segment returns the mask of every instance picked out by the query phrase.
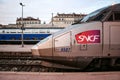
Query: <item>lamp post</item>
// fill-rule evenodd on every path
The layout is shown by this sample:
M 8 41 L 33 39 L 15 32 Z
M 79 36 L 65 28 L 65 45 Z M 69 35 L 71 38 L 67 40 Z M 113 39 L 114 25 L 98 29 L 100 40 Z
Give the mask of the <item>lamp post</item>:
M 22 8 L 22 14 L 21 21 L 22 25 L 21 28 L 22 32 L 21 36 L 21 40 L 22 44 L 21 42 L 22 46 L 23 48 L 24 46 L 24 42 L 23 37 L 24 39 L 23 34 L 24 34 L 23 31 L 24 27 L 23 20 L 23 8 L 25 5 L 24 6 L 21 2 L 20 4 Z
M 54 26 L 53 21 L 53 12 L 52 15 L 52 28 Z

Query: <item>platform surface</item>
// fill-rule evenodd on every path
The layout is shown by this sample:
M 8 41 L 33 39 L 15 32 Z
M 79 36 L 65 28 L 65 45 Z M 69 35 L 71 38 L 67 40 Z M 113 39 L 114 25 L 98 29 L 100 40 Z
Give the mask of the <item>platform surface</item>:
M 64 73 L 60 72 L 62 73 L 57 73 L 43 72 L 36 73 L 28 72 L 27 73 L 23 72 L 0 72 L 0 80 L 120 80 L 120 72 L 80 72 L 74 73 L 76 72 L 72 73 Z
M 31 52 L 31 50 L 32 46 L 35 46 L 33 45 L 24 45 L 24 47 L 21 46 L 23 45 L 0 45 L 0 52 Z

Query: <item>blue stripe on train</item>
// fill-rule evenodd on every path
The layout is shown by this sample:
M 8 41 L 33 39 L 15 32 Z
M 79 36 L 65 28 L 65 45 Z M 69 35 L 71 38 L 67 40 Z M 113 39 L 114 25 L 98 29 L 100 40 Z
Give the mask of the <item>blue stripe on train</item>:
M 52 34 L 24 34 L 23 37 L 24 35 L 24 40 L 40 40 L 45 38 L 49 36 L 50 35 Z M 21 34 L 0 34 L 0 40 L 20 40 L 21 38 Z

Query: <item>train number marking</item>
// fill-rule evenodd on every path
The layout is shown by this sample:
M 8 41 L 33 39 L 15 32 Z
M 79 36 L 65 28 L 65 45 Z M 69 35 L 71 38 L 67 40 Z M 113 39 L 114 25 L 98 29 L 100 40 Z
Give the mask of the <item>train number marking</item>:
M 70 48 L 61 48 L 61 52 L 70 52 Z

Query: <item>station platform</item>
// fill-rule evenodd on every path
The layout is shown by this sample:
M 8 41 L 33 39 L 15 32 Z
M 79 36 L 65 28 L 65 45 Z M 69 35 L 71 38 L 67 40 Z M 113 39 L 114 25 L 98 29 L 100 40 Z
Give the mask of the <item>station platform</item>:
M 31 50 L 32 46 L 35 46 L 33 45 L 24 45 L 24 47 L 21 46 L 23 45 L 9 45 L 5 44 L 7 45 L 0 45 L 0 52 L 31 52 Z
M 72 73 L 61 73 L 63 72 L 59 73 L 54 73 L 46 72 L 48 73 L 44 72 L 45 73 L 41 72 L 37 73 L 27 72 L 28 73 L 22 72 L 0 72 L 0 80 L 120 80 L 120 72 L 78 72 L 74 73 L 76 72 Z

